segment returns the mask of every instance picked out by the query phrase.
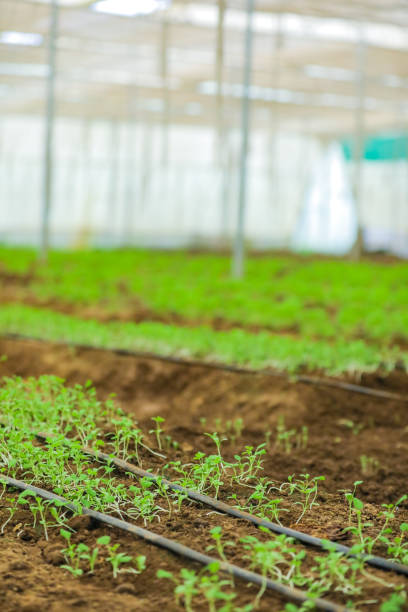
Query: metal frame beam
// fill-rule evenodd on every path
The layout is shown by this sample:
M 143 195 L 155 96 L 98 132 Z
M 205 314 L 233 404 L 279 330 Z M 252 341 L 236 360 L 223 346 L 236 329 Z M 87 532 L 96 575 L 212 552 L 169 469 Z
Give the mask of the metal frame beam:
M 55 117 L 55 91 L 56 69 L 56 42 L 58 34 L 58 0 L 51 0 L 50 11 L 50 20 L 48 50 L 48 76 L 47 80 L 45 128 L 44 151 L 43 195 L 40 244 L 40 259 L 44 261 L 47 259 L 50 239 L 50 218 L 52 203 L 52 190 L 54 161 L 53 156 L 54 129 Z
M 247 202 L 248 161 L 249 139 L 250 99 L 251 71 L 252 67 L 253 19 L 255 0 L 247 0 L 247 20 L 245 36 L 245 49 L 243 83 L 242 111 L 241 122 L 241 139 L 242 137 L 239 171 L 239 188 L 238 209 L 236 233 L 234 245 L 232 265 L 232 275 L 236 278 L 242 278 L 244 271 L 244 259 L 245 217 Z
M 359 39 L 356 50 L 356 99 L 355 122 L 354 155 L 353 190 L 357 220 L 357 233 L 356 240 L 352 248 L 351 255 L 353 259 L 360 259 L 363 248 L 362 205 L 363 193 L 363 174 L 365 131 L 365 104 L 366 74 L 365 76 L 367 48 L 364 40 L 363 25 L 358 23 Z

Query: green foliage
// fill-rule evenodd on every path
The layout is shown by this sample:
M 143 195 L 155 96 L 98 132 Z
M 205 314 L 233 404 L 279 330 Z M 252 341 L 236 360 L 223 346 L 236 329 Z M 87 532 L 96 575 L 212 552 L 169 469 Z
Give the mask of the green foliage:
M 71 542 L 72 533 L 62 528 L 60 533 L 67 543 L 67 547 L 61 551 L 65 557 L 66 563 L 61 567 L 77 577 L 82 576 L 84 571 L 81 566 L 81 561 L 87 561 L 89 569 L 88 573 L 94 573 L 95 568 L 101 549 L 105 549 L 105 553 L 104 560 L 111 564 L 114 580 L 119 574 L 124 572 L 138 574 L 142 572 L 146 567 L 146 557 L 142 555 L 135 558 L 118 550 L 119 544 L 111 545 L 111 538 L 108 536 L 102 536 L 97 539 L 97 546 L 91 551 L 89 547 L 83 542 L 76 544 Z M 135 562 L 136 567 L 129 567 L 123 568 L 120 566 Z
M 397 360 L 405 359 L 408 364 L 408 354 L 402 353 L 396 348 L 380 348 L 360 341 L 339 338 L 330 343 L 322 340 L 302 339 L 285 336 L 275 336 L 265 332 L 253 333 L 240 329 L 225 331 L 216 331 L 204 326 L 190 328 L 153 322 L 146 322 L 138 324 L 117 322 L 101 323 L 43 309 L 20 305 L 0 305 L 0 333 L 16 333 L 54 341 L 82 344 L 106 348 L 117 348 L 138 351 L 146 351 L 166 355 L 204 359 L 212 362 L 229 363 L 255 368 L 271 367 L 292 372 L 303 370 L 323 370 L 334 375 L 348 371 L 374 371 L 380 366 L 384 369 L 393 369 Z
M 325 476 L 311 477 L 310 474 L 304 473 L 306 474 L 301 474 L 297 477 L 294 475 L 289 476 L 287 482 L 281 484 L 279 488 L 273 487 L 281 493 L 285 493 L 290 496 L 294 496 L 295 498 L 294 504 L 301 506 L 301 511 L 296 523 L 300 522 L 304 515 L 314 507 L 319 505 L 316 500 L 318 492 L 318 483 L 325 480 Z
M 404 610 L 407 599 L 406 592 L 402 591 L 393 593 L 387 601 L 382 604 L 380 608 L 380 612 L 400 612 Z
M 362 474 L 367 476 L 376 474 L 380 468 L 380 464 L 378 460 L 372 457 L 364 455 L 360 455 L 360 461 Z
M 81 576 L 83 574 L 83 570 L 80 566 L 81 559 L 83 554 L 89 550 L 85 544 L 81 543 L 77 545 L 71 543 L 71 539 L 72 535 L 71 532 L 64 529 L 60 531 L 61 536 L 66 540 L 67 544 L 66 548 L 62 549 L 61 553 L 62 552 L 65 558 L 66 562 L 62 567 L 68 571 L 73 575 L 77 577 Z
M 86 506 L 105 512 L 141 518 L 146 522 L 154 519 L 162 509 L 157 503 L 158 491 L 151 491 L 152 483 L 149 479 L 140 481 L 140 486 L 126 486 L 113 478 L 110 464 L 92 467 L 90 458 L 80 449 L 83 444 L 99 446 L 98 442 L 103 442 L 103 430 L 106 424 L 119 421 L 125 422 L 132 432 L 136 424 L 125 420 L 122 411 L 109 399 L 103 403 L 97 401 L 94 389 L 88 386 L 65 387 L 62 380 L 53 376 L 43 376 L 37 379 L 31 378 L 24 380 L 18 377 L 6 379 L 0 390 L 0 399 L 2 426 L 0 430 L 0 470 L 17 478 L 21 472 L 29 475 L 30 481 L 49 488 L 59 495 L 63 495 L 80 508 Z M 47 538 L 47 527 L 53 525 L 52 520 L 58 524 L 55 513 L 48 503 L 27 493 L 21 496 L 19 503 L 28 504 L 36 525 L 37 518 Z M 45 446 L 32 445 L 33 432 L 45 431 L 52 435 Z M 10 516 L 16 511 L 14 507 L 10 509 Z
M 190 462 L 169 461 L 155 482 L 148 477 L 126 482 L 114 476 L 112 462 L 97 463 L 82 450 L 83 443 L 95 448 L 102 446 L 108 456 L 116 448 L 126 457 L 137 457 L 136 449 L 152 452 L 144 443 L 145 438 L 137 423 L 119 409 L 111 398 L 104 402 L 99 402 L 91 385 L 66 387 L 61 379 L 50 375 L 24 380 L 18 377 L 4 379 L 0 392 L 1 425 L 0 430 L 0 475 L 20 476 L 67 498 L 79 514 L 84 507 L 146 523 L 164 516 L 170 517 L 175 508 L 179 510 L 186 494 L 171 491 L 165 479 L 166 472 L 176 473 L 178 481 L 188 488 L 224 495 L 234 490 L 248 497 L 238 501 L 253 513 L 278 520 L 286 510 L 299 506 L 298 521 L 317 506 L 318 486 L 323 478 L 304 474 L 290 476 L 287 481 L 279 485 L 262 476 L 265 442 L 257 447 L 245 446 L 241 453 L 227 459 L 223 455 L 223 437 L 216 432 L 208 434 L 215 446 L 214 454 L 208 455 L 198 451 Z M 325 554 L 307 551 L 292 539 L 260 529 L 257 537 L 249 535 L 237 541 L 228 529 L 228 538 L 218 525 L 208 531 L 206 545 L 221 559 L 200 572 L 185 568 L 178 576 L 162 571 L 158 574 L 174 583 L 176 600 L 190 610 L 206 601 L 210 612 L 240 610 L 233 605 L 235 595 L 232 579 L 219 576 L 219 570 L 231 551 L 235 557 L 243 552 L 249 567 L 286 585 L 302 588 L 309 599 L 300 610 L 312 609 L 313 599 L 332 591 L 339 591 L 346 597 L 363 596 L 367 579 L 380 583 L 382 588 L 393 589 L 394 595 L 383 604 L 385 612 L 404 608 L 405 595 L 396 585 L 367 570 L 361 558 L 362 554 L 376 554 L 377 549 L 386 550 L 389 557 L 397 562 L 408 563 L 407 522 L 398 523 L 398 509 L 408 498 L 403 496 L 393 504 L 383 504 L 377 516 L 367 513 L 364 504 L 355 494 L 362 481 L 356 481 L 353 490 L 344 491 L 349 510 L 349 525 L 346 529 L 352 536 L 354 558 L 346 558 L 327 545 Z M 67 518 L 73 512 L 61 504 L 47 501 L 30 492 L 6 495 L 8 512 L 0 532 L 12 528 L 17 509 L 24 508 L 32 519 L 33 527 L 47 539 L 50 529 L 58 528 L 65 541 L 63 568 L 76 577 L 95 572 L 101 563 L 109 564 L 114 579 L 123 572 L 140 573 L 147 566 L 144 555 L 133 556 L 124 551 L 105 534 L 91 547 L 69 530 Z M 35 444 L 33 432 L 46 429 L 53 434 L 46 444 Z M 257 606 L 264 589 L 263 585 L 254 601 L 243 609 L 247 612 Z M 161 417 L 153 420 L 160 430 L 162 421 Z M 155 428 L 152 435 L 162 435 Z M 6 493 L 4 485 L 0 498 Z
M 303 337 L 317 336 L 334 339 L 341 334 L 350 337 L 363 333 L 375 341 L 390 342 L 395 335 L 408 337 L 408 289 L 406 285 L 406 264 L 385 265 L 363 262 L 328 260 L 293 259 L 279 256 L 248 259 L 246 278 L 238 282 L 230 277 L 230 262 L 228 257 L 213 255 L 189 256 L 182 252 L 167 253 L 141 250 L 125 250 L 57 251 L 51 252 L 47 266 L 37 264 L 35 250 L 3 247 L 0 251 L 0 261 L 11 272 L 25 273 L 34 269 L 34 275 L 27 288 L 21 288 L 22 294 L 28 291 L 43 299 L 54 298 L 81 304 L 100 304 L 108 311 L 114 312 L 117 308 L 129 305 L 137 296 L 142 305 L 159 313 L 179 313 L 189 319 L 207 321 L 215 317 L 222 317 L 231 322 L 267 326 L 272 329 L 298 329 Z
M 154 421 L 156 425 L 155 429 L 149 431 L 149 433 L 154 433 L 156 438 L 157 444 L 161 451 L 162 447 L 161 434 L 165 432 L 164 431 L 161 427 L 161 422 L 162 424 L 165 420 L 164 418 L 160 416 L 155 416 L 157 417 L 152 417 L 153 422 Z
M 291 453 L 292 449 L 302 450 L 306 449 L 308 442 L 308 430 L 307 426 L 303 426 L 300 430 L 294 428 L 290 429 L 286 429 L 284 420 L 284 416 L 280 416 L 277 427 L 276 446 L 279 448 L 283 448 L 287 454 Z
M 208 605 L 209 612 L 216 612 L 218 603 L 223 607 L 218 609 L 224 612 L 232 612 L 237 609 L 233 607 L 232 603 L 237 594 L 231 591 L 231 581 L 220 577 L 218 563 L 213 563 L 199 572 L 185 568 L 181 569 L 179 576 L 175 576 L 173 573 L 163 570 L 158 570 L 157 575 L 158 578 L 169 580 L 175 584 L 174 591 L 175 599 L 177 604 L 182 604 L 187 612 L 194 612 L 193 604 L 197 600 L 204 599 Z M 249 607 L 248 612 L 253 608 Z
M 223 540 L 223 534 L 222 529 L 219 525 L 210 530 L 210 534 L 215 543 L 215 544 L 208 546 L 206 550 L 209 551 L 216 550 L 219 556 L 223 561 L 227 562 L 227 559 L 224 550 L 225 547 L 235 547 L 235 542 L 230 540 L 225 542 Z

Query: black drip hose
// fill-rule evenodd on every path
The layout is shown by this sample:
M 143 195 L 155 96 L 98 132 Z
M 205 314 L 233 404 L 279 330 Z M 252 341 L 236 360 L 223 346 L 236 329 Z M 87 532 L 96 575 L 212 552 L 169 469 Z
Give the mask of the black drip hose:
M 351 552 L 351 548 L 335 542 L 326 540 L 297 531 L 258 517 L 237 509 L 221 501 L 193 490 L 185 488 L 178 484 L 168 480 L 120 459 L 99 451 L 94 451 L 86 446 L 81 448 L 84 453 L 97 459 L 114 465 L 121 470 L 162 483 L 171 489 L 184 493 L 188 498 L 206 505 L 220 512 L 251 523 L 258 527 L 263 527 L 275 533 L 286 535 L 306 545 L 326 550 L 325 543 L 329 543 L 331 548 L 350 557 L 362 558 L 366 564 L 382 570 L 389 571 L 408 576 L 408 566 L 393 562 L 381 557 L 370 555 L 356 555 Z M 38 433 L 35 437 L 44 441 L 53 437 L 48 434 Z
M 299 589 L 287 587 L 279 583 L 266 578 L 258 574 L 201 553 L 172 540 L 130 523 L 82 506 L 81 513 L 101 522 L 133 534 L 153 545 L 163 548 L 179 556 L 204 565 L 218 563 L 221 571 L 225 572 L 247 582 L 275 591 L 285 598 L 300 604 L 306 601 L 313 601 L 315 608 L 329 612 L 346 612 L 346 608 L 320 598 L 311 599 Z M 28 490 L 43 498 L 54 502 L 58 501 L 73 512 L 78 513 L 77 507 L 66 499 L 49 491 L 37 487 L 19 480 L 2 475 L 0 475 L 0 480 L 9 486 L 22 490 Z

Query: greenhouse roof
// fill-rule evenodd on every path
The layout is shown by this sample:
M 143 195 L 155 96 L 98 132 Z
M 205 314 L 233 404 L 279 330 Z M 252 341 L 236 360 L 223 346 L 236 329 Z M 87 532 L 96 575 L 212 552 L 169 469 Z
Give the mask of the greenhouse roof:
M 216 125 L 221 113 L 224 121 L 238 125 L 242 95 L 244 36 L 246 24 L 245 1 L 233 0 L 227 2 L 222 29 L 219 20 L 219 2 L 169 0 L 60 0 L 57 52 L 57 113 L 63 116 L 153 121 L 209 126 Z M 249 94 L 252 101 L 254 127 L 269 126 L 273 112 L 279 116 L 279 122 L 287 128 L 328 136 L 353 132 L 359 92 L 363 86 L 366 130 L 391 130 L 401 125 L 408 110 L 406 99 L 408 80 L 406 69 L 408 11 L 404 1 L 351 0 L 334 3 L 321 0 L 257 0 L 253 23 L 254 39 L 252 82 Z M 0 109 L 3 114 L 42 114 L 45 106 L 45 82 L 48 74 L 47 45 L 50 20 L 50 0 L 0 0 Z

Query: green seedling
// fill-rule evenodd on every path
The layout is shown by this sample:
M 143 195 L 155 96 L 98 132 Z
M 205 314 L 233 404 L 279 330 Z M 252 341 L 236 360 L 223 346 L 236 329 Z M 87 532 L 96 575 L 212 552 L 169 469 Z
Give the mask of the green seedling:
M 375 536 L 365 535 L 365 529 L 374 527 L 372 521 L 364 521 L 363 518 L 364 503 L 354 495 L 351 500 L 351 506 L 352 514 L 356 519 L 356 524 L 351 524 L 343 530 L 346 532 L 351 532 L 354 536 L 357 542 L 352 548 L 352 551 L 359 555 L 372 554 L 377 542 L 384 540 L 389 532 L 388 527 L 391 522 L 395 520 L 395 514 L 398 507 L 401 503 L 407 499 L 407 495 L 403 495 L 395 504 L 382 504 L 383 509 L 379 514 L 378 518 L 382 521 L 382 525 Z M 366 575 L 371 579 L 383 584 L 383 581 L 370 575 Z
M 274 488 L 281 492 L 285 492 L 289 495 L 297 495 L 301 499 L 297 499 L 294 503 L 301 506 L 301 513 L 297 519 L 296 523 L 300 522 L 304 516 L 306 512 L 310 511 L 313 507 L 319 505 L 316 499 L 318 492 L 318 483 L 325 480 L 325 476 L 312 477 L 308 474 L 302 474 L 296 479 L 294 475 L 288 476 L 288 482 L 282 484 L 279 488 L 275 487 Z
M 209 612 L 216 612 L 218 602 L 222 605 L 221 609 L 225 612 L 233 612 L 232 602 L 236 597 L 236 593 L 226 592 L 222 588 L 231 586 L 231 581 L 226 579 L 220 579 L 218 572 L 218 564 L 211 564 L 208 568 L 208 574 L 202 574 L 200 580 L 199 586 L 202 593 L 209 606 Z
M 82 554 L 86 553 L 89 549 L 85 544 L 81 543 L 77 545 L 71 543 L 71 539 L 72 535 L 70 531 L 61 528 L 60 532 L 61 536 L 65 539 L 67 543 L 67 547 L 61 551 L 65 557 L 66 563 L 62 565 L 62 569 L 66 569 L 68 571 L 74 576 L 78 577 L 82 575 L 83 571 L 80 566 Z
M 158 513 L 164 510 L 156 502 L 157 493 L 154 489 L 154 482 L 146 476 L 139 481 L 140 486 L 132 485 L 129 486 L 129 494 L 131 502 L 131 507 L 128 508 L 127 513 L 131 518 L 143 518 L 145 524 L 151 521 L 158 516 Z
M 212 455 L 206 456 L 203 452 L 198 452 L 194 457 L 193 463 L 182 465 L 180 461 L 173 461 L 168 463 L 163 469 L 169 468 L 178 475 L 177 483 L 186 488 L 194 489 L 200 492 L 206 491 L 209 489 L 215 491 L 216 498 L 220 487 L 223 483 L 224 465 L 222 465 L 222 459 L 217 455 Z
M 161 427 L 161 423 L 164 423 L 165 419 L 164 418 L 160 416 L 155 416 L 157 417 L 152 417 L 152 419 L 155 423 L 156 425 L 155 429 L 149 430 L 150 435 L 151 433 L 155 434 L 157 443 L 159 450 L 162 450 L 161 434 L 165 432 L 164 431 Z
M 254 490 L 248 498 L 245 504 L 240 503 L 236 504 L 238 508 L 267 519 L 275 521 L 280 524 L 280 513 L 289 511 L 281 506 L 284 500 L 282 498 L 270 499 L 270 491 L 275 488 L 274 483 L 265 478 L 260 478 L 254 488 Z M 238 498 L 236 494 L 233 494 L 229 497 L 236 502 Z
M 223 485 L 227 470 L 230 465 L 219 454 L 215 455 L 206 455 L 201 452 L 197 452 L 192 463 L 183 465 L 178 461 L 167 464 L 164 468 L 169 468 L 177 474 L 178 478 L 176 482 L 186 488 L 194 489 L 200 492 L 211 490 L 216 497 L 218 497 L 219 489 Z
M 341 425 L 351 430 L 353 434 L 353 435 L 357 435 L 361 432 L 364 427 L 364 424 L 360 423 L 355 423 L 354 421 L 347 419 L 341 419 L 337 422 Z
M 164 438 L 164 445 L 166 449 L 170 450 L 172 449 L 177 450 L 179 447 L 179 443 L 175 440 L 170 435 L 166 435 Z
M 214 495 L 217 499 L 220 487 L 223 485 L 223 474 L 225 466 L 220 455 L 212 455 L 206 456 L 202 453 L 197 453 L 195 456 L 196 463 L 193 465 L 190 473 L 194 480 L 198 486 L 198 490 L 205 491 L 207 486 L 214 491 Z
M 357 519 L 357 525 L 351 525 L 345 528 L 344 527 L 344 532 L 349 531 L 355 536 L 357 537 L 361 548 L 364 549 L 364 545 L 365 543 L 363 531 L 364 527 L 371 527 L 373 523 L 369 522 L 363 523 L 362 517 L 362 513 L 364 506 L 363 502 L 359 499 L 357 497 L 353 496 L 351 500 L 351 511 Z
M 301 430 L 299 431 L 295 429 L 286 429 L 283 415 L 280 415 L 278 422 L 277 429 L 276 446 L 279 448 L 283 448 L 287 454 L 291 453 L 293 449 L 300 449 L 304 450 L 307 446 L 308 442 L 308 430 L 307 426 L 302 426 Z
M 33 528 L 36 528 L 37 522 L 37 516 L 39 516 L 39 522 L 43 527 L 45 539 L 48 540 L 48 536 L 46 515 L 47 503 L 41 498 L 37 496 L 33 492 L 29 490 L 25 490 L 19 495 L 18 502 L 20 504 L 27 504 L 34 518 L 33 524 Z M 58 518 L 58 513 L 56 513 L 56 509 L 54 508 L 55 516 L 56 514 Z
M 363 484 L 363 481 L 355 481 L 353 484 L 353 490 L 342 490 L 343 493 L 348 505 L 348 521 L 349 527 L 352 523 L 353 501 L 354 500 L 357 488 L 359 485 Z
M 207 547 L 206 550 L 210 551 L 215 549 L 220 557 L 223 561 L 227 562 L 227 559 L 225 555 L 224 548 L 228 546 L 228 547 L 232 547 L 236 545 L 234 541 L 230 540 L 223 542 L 223 536 L 222 529 L 219 525 L 210 530 L 211 537 L 216 543 Z
M 387 546 L 387 553 L 392 559 L 405 565 L 408 564 L 408 543 L 406 540 L 406 535 L 408 531 L 408 523 L 403 523 L 399 525 L 400 534 L 392 538 L 390 534 L 392 530 L 384 529 L 382 534 L 379 538 L 380 541 Z
M 220 437 L 218 433 L 216 432 L 215 432 L 211 434 L 209 433 L 205 433 L 205 435 L 209 437 L 213 441 L 216 446 L 217 450 L 217 453 L 221 460 L 222 462 L 221 448 L 221 444 L 222 442 L 227 440 L 227 438 L 223 436 Z
M 190 570 L 183 568 L 180 572 L 180 579 L 176 578 L 173 573 L 163 570 L 158 570 L 156 574 L 158 578 L 171 580 L 176 585 L 174 591 L 176 604 L 179 605 L 181 599 L 183 599 L 185 608 L 187 612 L 193 612 L 193 608 L 192 606 L 194 597 L 200 592 L 197 586 L 199 578 L 197 574 L 194 570 Z
M 173 507 L 170 498 L 168 491 L 169 491 L 169 486 L 165 481 L 165 479 L 161 476 L 157 476 L 155 483 L 161 496 L 166 500 L 168 508 L 169 514 L 171 517 Z
M 3 534 L 5 528 L 9 522 L 10 522 L 14 515 L 17 509 L 18 499 L 14 498 L 10 498 L 9 502 L 13 505 L 8 505 L 7 511 L 9 512 L 9 516 L 6 521 L 2 524 L 0 532 Z
M 403 590 L 401 590 L 392 594 L 389 599 L 382 604 L 380 608 L 380 612 L 401 612 L 405 609 L 407 598 L 407 593 Z
M 189 496 L 185 493 L 181 491 L 173 490 L 171 494 L 174 501 L 172 502 L 175 504 L 177 512 L 181 512 L 181 509 L 183 501 L 187 500 Z
M 226 421 L 226 431 L 232 443 L 235 443 L 236 440 L 242 437 L 242 433 L 244 425 L 243 419 L 240 416 L 235 419 Z
M 112 463 L 97 463 L 80 449 L 85 439 L 94 448 L 103 447 L 106 453 L 113 452 L 116 443 L 123 456 L 133 457 L 135 444 L 129 432 L 138 430 L 133 421 L 123 414 L 111 398 L 103 404 L 98 401 L 91 387 L 65 387 L 62 381 L 53 377 L 41 377 L 37 379 L 5 379 L 0 389 L 0 404 L 2 408 L 2 426 L 0 430 L 0 470 L 14 477 L 24 477 L 67 498 L 80 514 L 85 506 L 113 515 L 147 522 L 180 508 L 184 498 L 183 494 L 169 491 L 163 478 L 156 484 L 149 478 L 121 482 Z M 252 513 L 278 521 L 289 505 L 299 504 L 303 515 L 316 505 L 318 480 L 305 473 L 278 486 L 262 475 L 265 444 L 258 447 L 247 446 L 243 452 L 227 462 L 221 455 L 221 436 L 216 433 L 217 454 L 197 453 L 191 463 L 169 462 L 167 468 L 187 487 L 219 495 L 221 488 L 228 494 L 231 488 L 237 491 L 232 497 Z M 360 560 L 338 558 L 331 550 L 302 564 L 299 547 L 290 541 L 272 545 L 273 537 L 269 532 L 259 536 L 259 544 L 241 543 L 254 569 L 263 568 L 267 575 L 304 590 L 311 601 L 322 593 L 340 591 L 344 598 L 357 597 L 352 605 L 376 605 L 364 591 L 368 582 L 373 580 L 383 589 L 396 589 L 397 585 L 364 568 Z M 405 497 L 400 498 L 396 504 L 384 504 L 379 513 L 366 524 L 364 503 L 356 497 L 357 480 L 353 491 L 345 491 L 349 510 L 355 554 L 377 554 L 376 548 L 387 550 L 387 555 L 396 561 L 407 563 L 407 527 L 405 523 L 398 524 L 398 507 L 402 505 Z M 93 547 L 75 543 L 66 528 L 65 569 L 76 576 L 95 572 L 100 562 L 108 563 L 116 577 L 123 571 L 139 572 L 144 566 L 144 558 L 134 558 L 102 539 Z M 68 510 L 28 494 L 16 500 L 16 496 L 4 495 L 4 485 L 1 492 L 8 508 L 4 517 L 3 532 L 15 517 L 15 511 L 20 504 L 32 514 L 34 526 L 49 534 L 51 527 L 62 527 Z M 207 570 L 191 580 L 196 591 L 190 606 L 195 609 L 205 602 L 212 609 L 236 610 L 230 584 L 223 584 L 216 571 Z M 220 530 L 212 532 L 212 545 L 222 561 L 229 550 Z M 49 431 L 55 435 L 48 444 L 32 444 L 32 431 Z M 114 439 L 116 431 L 112 421 L 123 422 L 123 434 Z M 184 581 L 177 575 L 177 581 L 184 590 Z M 159 500 L 168 500 L 162 508 Z M 165 438 L 161 435 L 162 445 L 166 445 Z M 142 434 L 136 433 L 139 443 Z M 112 430 L 112 435 L 101 433 Z
M 291 603 L 287 603 L 285 606 L 284 611 L 287 612 L 306 612 L 309 610 L 313 610 L 315 609 L 315 605 L 313 601 L 314 600 L 312 600 L 304 602 L 301 606 L 297 606 L 296 604 Z
M 123 572 L 130 573 L 138 574 L 142 572 L 145 568 L 145 556 L 139 556 L 134 559 L 133 557 L 122 552 L 117 552 L 113 549 L 120 545 L 115 545 L 112 549 L 109 556 L 108 555 L 107 560 L 111 563 L 113 572 L 113 577 L 117 578 L 118 574 Z M 131 562 L 136 561 L 136 568 L 132 568 L 120 569 L 121 565 L 126 564 Z
M 119 573 L 128 573 L 139 574 L 146 569 L 146 557 L 142 555 L 134 557 L 118 551 L 119 544 L 112 545 L 109 536 L 103 536 L 98 539 L 98 543 L 106 548 L 108 552 L 107 561 L 111 563 L 113 574 L 113 578 L 116 579 Z M 131 567 L 121 568 L 122 565 L 131 563 L 133 561 L 136 565 L 136 567 L 129 568 Z
M 379 461 L 372 457 L 364 455 L 360 455 L 360 461 L 362 474 L 366 476 L 373 475 L 377 473 L 380 467 Z
M 247 483 L 254 480 L 257 481 L 257 473 L 263 469 L 262 464 L 264 460 L 260 458 L 266 454 L 265 443 L 264 443 L 255 448 L 252 446 L 245 446 L 245 449 L 242 455 L 234 455 L 235 463 L 229 465 L 234 475 L 232 479 L 241 484 Z
M 82 545 L 82 550 L 81 559 L 82 559 L 88 562 L 89 568 L 89 573 L 94 573 L 95 565 L 97 561 L 99 552 L 99 548 L 95 547 L 91 552 L 90 549 L 86 545 Z
M 195 571 L 184 568 L 180 571 L 179 578 L 170 572 L 163 570 L 158 570 L 156 574 L 158 578 L 170 580 L 175 585 L 174 592 L 176 604 L 179 605 L 182 601 L 186 612 L 193 612 L 193 607 L 195 599 L 204 598 L 208 605 L 209 612 L 216 612 L 218 602 L 223 606 L 219 610 L 225 612 L 232 612 L 239 609 L 232 607 L 232 601 L 236 598 L 236 594 L 232 592 L 226 592 L 224 587 L 231 587 L 231 582 L 227 579 L 221 579 L 219 575 L 219 563 L 212 563 L 206 567 L 199 573 Z M 247 607 L 245 612 L 249 612 L 252 607 Z
M 143 440 L 144 438 L 142 432 L 139 428 L 135 427 L 135 423 L 130 418 L 124 417 L 120 419 L 115 419 L 112 421 L 115 426 L 115 432 L 113 438 L 114 454 L 126 460 L 130 459 L 134 456 L 138 464 L 140 464 L 139 447 L 143 446 Z M 133 452 L 129 452 L 131 447 L 133 447 Z
M 283 500 L 282 498 L 270 499 L 269 496 L 269 490 L 274 484 L 270 481 L 262 482 L 261 480 L 255 487 L 255 489 L 248 499 L 247 507 L 250 511 L 254 511 L 259 516 L 280 523 L 280 514 L 283 512 L 288 512 L 288 510 L 281 507 Z
M 382 539 L 385 535 L 390 533 L 389 527 L 390 523 L 395 522 L 396 514 L 400 505 L 408 499 L 408 495 L 404 495 L 398 499 L 396 503 L 382 504 L 383 510 L 380 511 L 378 518 L 383 521 L 380 529 L 374 538 L 366 538 L 366 549 L 371 554 L 376 543 Z M 408 528 L 408 526 L 405 522 L 400 525 L 400 537 L 396 536 L 397 544 L 399 539 L 401 545 L 396 552 L 402 553 L 405 547 L 402 543 L 402 539 Z
M 312 569 L 316 572 L 325 591 L 328 591 L 334 587 L 339 591 L 349 596 L 362 594 L 363 582 L 360 573 L 363 566 L 362 560 L 356 559 L 350 559 L 335 550 L 331 542 L 325 542 L 324 549 L 328 552 L 324 555 L 317 555 L 314 560 L 316 564 Z
M 289 538 L 284 535 L 281 535 L 264 542 L 253 536 L 246 536 L 240 540 L 247 552 L 245 556 L 250 562 L 250 568 L 259 571 L 264 578 L 270 576 L 274 579 L 284 584 L 302 586 L 306 583 L 301 571 L 301 567 L 306 554 L 304 550 L 297 550 L 293 543 L 293 539 Z M 266 587 L 265 582 L 259 591 L 255 602 L 258 603 L 264 592 Z

